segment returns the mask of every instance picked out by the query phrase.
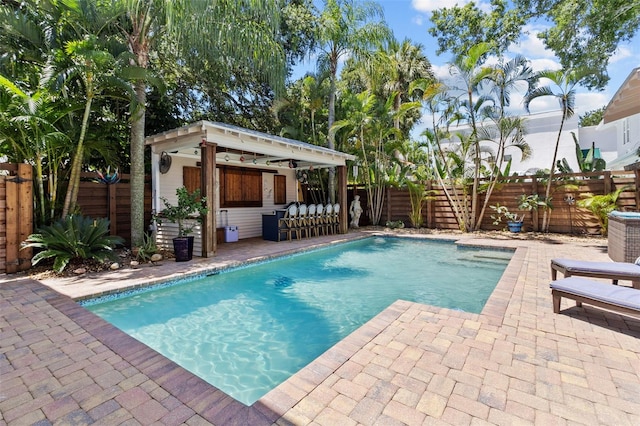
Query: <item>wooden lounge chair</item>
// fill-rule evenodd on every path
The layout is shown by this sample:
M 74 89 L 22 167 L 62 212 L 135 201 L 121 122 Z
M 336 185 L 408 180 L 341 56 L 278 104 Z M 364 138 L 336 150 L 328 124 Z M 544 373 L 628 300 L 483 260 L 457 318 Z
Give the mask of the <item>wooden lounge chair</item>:
M 623 286 L 614 286 L 604 283 L 577 277 L 571 277 L 551 282 L 550 286 L 552 291 L 553 307 L 554 313 L 560 313 L 561 297 L 569 298 L 576 301 L 576 306 L 580 306 L 584 303 L 636 316 L 640 316 L 640 290 Z
M 572 276 L 584 276 L 588 277 L 610 279 L 617 285 L 618 280 L 631 280 L 633 288 L 640 289 L 640 264 L 636 263 L 616 262 L 599 262 L 583 261 L 568 259 L 557 258 L 551 260 L 551 276 L 552 280 L 556 280 L 557 276 L 557 272 L 561 272 L 565 278 Z

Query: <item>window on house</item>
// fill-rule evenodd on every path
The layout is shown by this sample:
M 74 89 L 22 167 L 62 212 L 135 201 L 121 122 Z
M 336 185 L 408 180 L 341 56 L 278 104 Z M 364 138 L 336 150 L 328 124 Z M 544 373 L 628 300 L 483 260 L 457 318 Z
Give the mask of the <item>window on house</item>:
M 220 208 L 231 207 L 262 207 L 263 200 L 262 197 L 262 171 L 235 167 L 220 167 L 220 173 L 219 177 L 220 185 Z
M 274 204 L 286 204 L 286 176 L 282 175 L 274 175 Z
M 624 118 L 623 123 L 622 138 L 623 144 L 626 144 L 630 142 L 630 125 L 629 118 Z

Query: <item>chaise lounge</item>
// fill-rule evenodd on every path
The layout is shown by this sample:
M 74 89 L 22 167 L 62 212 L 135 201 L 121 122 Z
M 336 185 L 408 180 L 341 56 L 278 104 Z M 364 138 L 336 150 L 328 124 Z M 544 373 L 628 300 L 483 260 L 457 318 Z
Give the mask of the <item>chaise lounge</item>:
M 576 306 L 580 307 L 584 303 L 637 316 L 640 316 L 640 290 L 623 286 L 615 286 L 608 284 L 577 277 L 570 277 L 555 281 L 550 284 L 552 290 L 553 308 L 555 314 L 560 312 L 561 297 L 565 297 L 576 301 Z
M 616 286 L 619 280 L 631 280 L 633 288 L 640 289 L 640 265 L 637 260 L 636 263 L 616 262 L 596 262 L 575 260 L 569 259 L 557 258 L 551 260 L 551 276 L 554 281 L 557 279 L 557 272 L 561 272 L 565 278 L 573 276 L 583 276 L 597 278 L 611 279 Z

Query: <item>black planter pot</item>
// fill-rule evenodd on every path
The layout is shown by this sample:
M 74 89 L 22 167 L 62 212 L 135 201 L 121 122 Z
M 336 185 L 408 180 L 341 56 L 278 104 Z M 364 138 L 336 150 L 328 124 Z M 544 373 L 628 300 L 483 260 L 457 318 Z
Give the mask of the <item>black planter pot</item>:
M 186 236 L 184 237 L 177 237 L 173 239 L 174 252 L 175 258 L 177 262 L 189 261 L 192 260 L 194 241 L 194 236 Z

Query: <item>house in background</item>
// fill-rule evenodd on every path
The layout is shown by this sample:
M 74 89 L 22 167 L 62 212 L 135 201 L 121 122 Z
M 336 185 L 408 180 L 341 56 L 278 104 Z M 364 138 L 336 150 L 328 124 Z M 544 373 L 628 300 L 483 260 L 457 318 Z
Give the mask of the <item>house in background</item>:
M 504 153 L 505 158 L 502 164 L 506 164 L 509 159 L 511 160 L 511 174 L 516 173 L 521 175 L 526 174 L 533 174 L 539 170 L 549 169 L 553 158 L 555 144 L 557 139 L 562 116 L 562 110 L 553 111 L 526 115 L 526 132 L 524 137 L 531 149 L 531 156 L 527 159 L 522 159 L 521 151 L 517 148 L 507 146 Z M 578 123 L 578 117 L 574 116 L 565 120 L 560 140 L 557 157 L 558 161 L 565 157 L 573 170 L 579 170 L 578 163 L 576 157 L 575 144 L 571 132 L 574 132 L 577 136 L 579 132 Z M 470 133 L 470 127 L 466 124 L 451 127 L 449 129 L 452 134 L 459 133 L 466 134 Z M 484 141 L 480 144 L 495 152 L 497 147 L 495 143 Z M 455 149 L 456 139 L 443 144 L 443 149 Z M 591 142 L 586 146 L 581 146 L 586 149 L 591 148 Z
M 640 67 L 634 69 L 614 95 L 605 109 L 602 122 L 598 126 L 579 127 L 577 114 L 565 121 L 560 139 L 557 157 L 558 160 L 566 159 L 570 167 L 575 171 L 579 171 L 572 132 L 576 135 L 580 147 L 585 153 L 594 145 L 598 156 L 606 161 L 606 170 L 640 169 L 640 106 Z M 533 152 L 529 159 L 522 160 L 520 151 L 515 148 L 507 148 L 505 152 L 505 161 L 511 159 L 511 173 L 532 174 L 538 170 L 550 168 L 562 114 L 561 110 L 526 115 L 526 133 L 524 137 Z M 451 126 L 451 132 L 469 133 L 469 125 Z M 482 145 L 495 150 L 495 145 L 489 142 L 483 142 Z M 452 150 L 455 141 L 442 145 Z
M 633 69 L 627 78 L 612 98 L 605 110 L 602 121 L 596 128 L 592 135 L 596 142 L 596 146 L 608 143 L 614 143 L 616 156 L 611 161 L 607 160 L 607 170 L 616 170 L 629 169 L 640 165 L 640 158 L 638 150 L 640 150 L 640 67 Z

